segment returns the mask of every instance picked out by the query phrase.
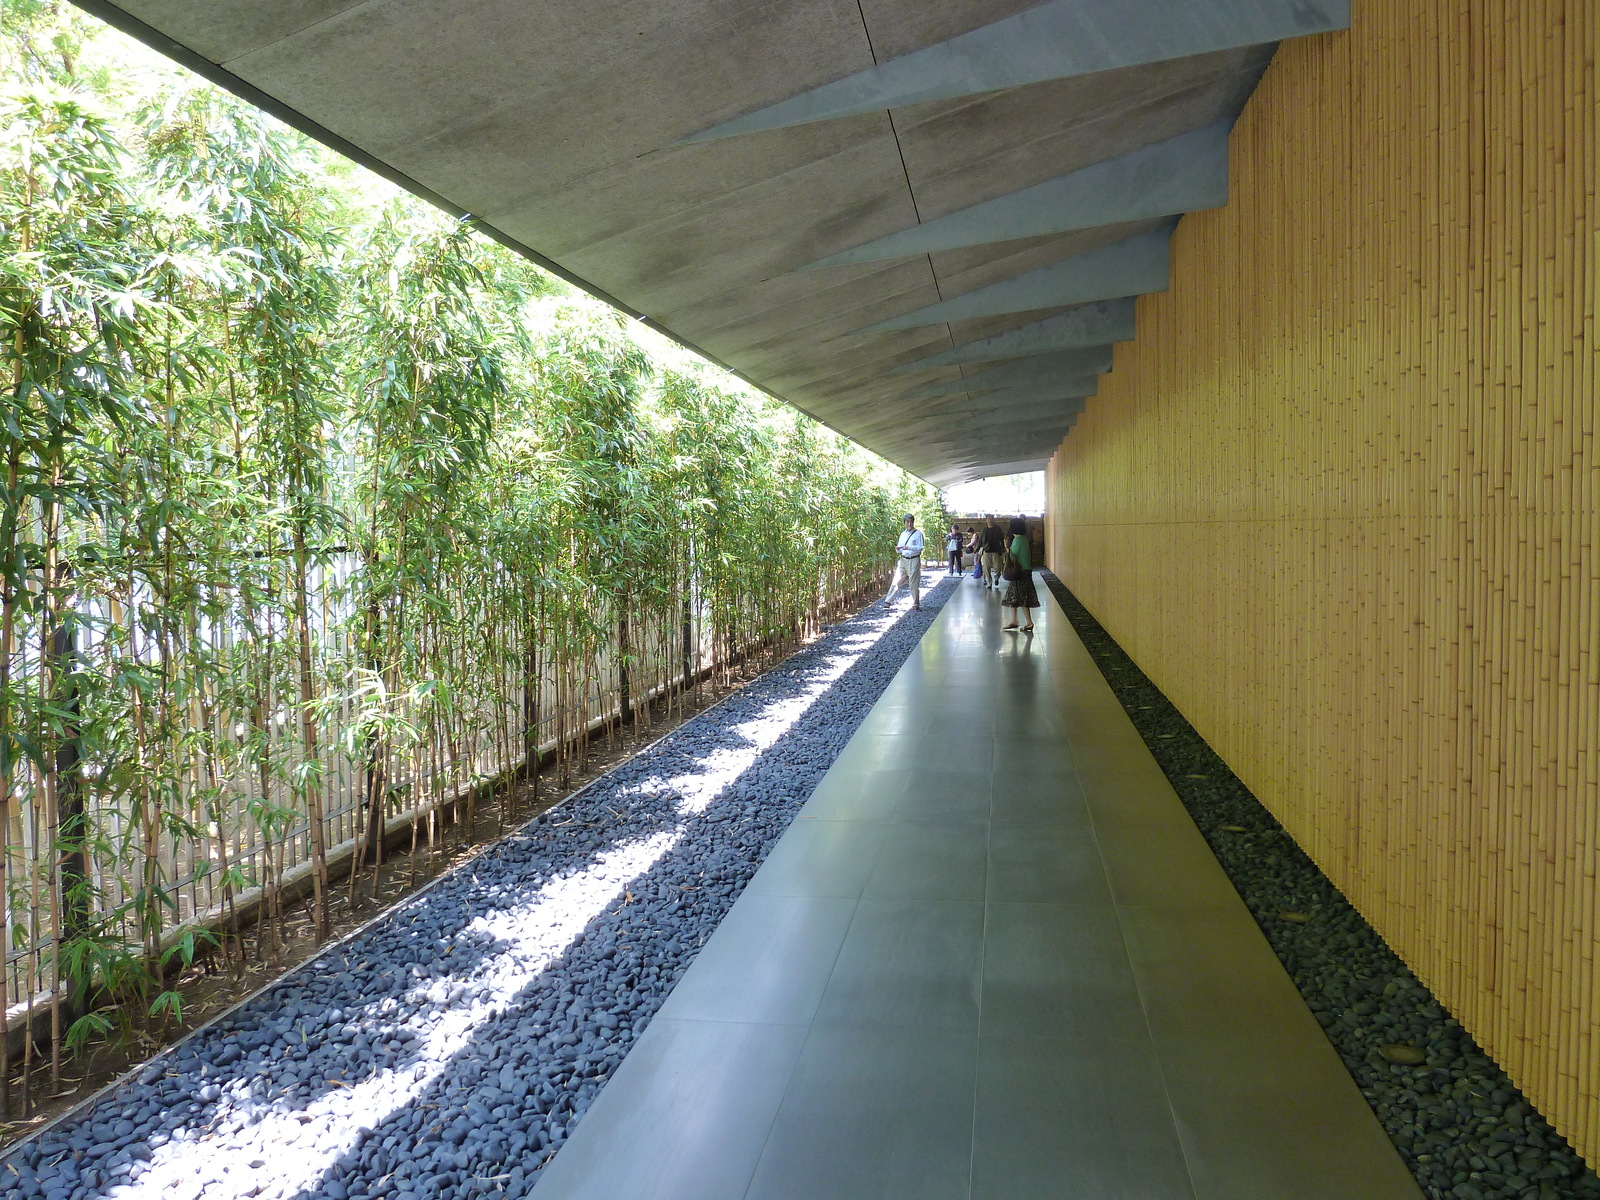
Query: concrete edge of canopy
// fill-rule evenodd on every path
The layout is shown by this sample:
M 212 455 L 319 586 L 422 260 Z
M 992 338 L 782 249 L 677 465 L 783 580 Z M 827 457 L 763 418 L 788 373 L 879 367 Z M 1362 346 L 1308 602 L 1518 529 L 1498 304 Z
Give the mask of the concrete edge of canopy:
M 183 66 L 208 82 L 247 101 L 292 128 L 453 217 L 468 221 L 476 231 L 710 363 L 762 394 L 792 408 L 867 451 L 887 457 L 811 409 L 766 386 L 671 329 L 470 212 L 218 64 L 201 55 L 108 0 L 70 0 L 74 6 Z M 902 468 L 933 487 L 942 486 L 908 468 Z

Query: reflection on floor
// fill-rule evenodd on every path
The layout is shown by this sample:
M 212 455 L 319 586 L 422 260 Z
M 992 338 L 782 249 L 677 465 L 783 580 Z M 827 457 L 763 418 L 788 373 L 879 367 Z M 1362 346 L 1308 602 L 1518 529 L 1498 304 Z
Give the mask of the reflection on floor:
M 935 623 L 536 1188 L 536 1200 L 1042 1200 L 1417 1200 L 1415 1184 L 1065 619 L 1048 597 L 1032 637 L 1004 632 L 994 595 L 967 581 Z

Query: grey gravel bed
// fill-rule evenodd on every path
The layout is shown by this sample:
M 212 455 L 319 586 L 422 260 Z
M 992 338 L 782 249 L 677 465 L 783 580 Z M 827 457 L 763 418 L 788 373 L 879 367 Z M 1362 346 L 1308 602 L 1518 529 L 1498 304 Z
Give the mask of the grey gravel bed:
M 948 579 L 929 589 L 919 613 L 875 604 L 451 874 L 348 942 L 341 943 L 152 1061 L 138 1076 L 14 1149 L 0 1163 L 0 1193 L 23 1200 L 239 1197 L 424 1200 L 525 1195 L 914 647 L 954 588 Z
M 1196 823 L 1430 1200 L 1598 1200 L 1600 1180 L 1408 968 L 1061 582 L 1046 571 L 1043 577 Z M 1424 1061 L 1414 1066 L 1391 1062 L 1382 1049 L 1401 1057 L 1409 1047 Z

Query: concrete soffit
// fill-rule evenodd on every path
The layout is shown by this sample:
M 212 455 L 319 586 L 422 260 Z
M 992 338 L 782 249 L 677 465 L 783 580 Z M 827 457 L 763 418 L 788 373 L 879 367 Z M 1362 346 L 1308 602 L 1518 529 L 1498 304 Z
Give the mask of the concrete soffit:
M 865 428 L 895 434 L 897 443 L 914 444 L 933 434 L 963 432 L 974 437 L 979 430 L 989 433 L 1014 432 L 1030 424 L 1070 417 L 1083 412 L 1090 396 L 1058 396 L 1046 401 L 995 404 L 983 403 L 984 397 L 963 407 L 920 414 L 914 423 L 907 424 L 897 417 L 891 416 Z
M 970 394 L 1010 387 L 1019 384 L 1086 376 L 1095 377 L 1112 369 L 1113 351 L 1109 345 L 1035 356 L 973 373 L 962 378 L 927 387 L 900 397 L 907 401 L 964 393 Z
M 895 444 L 909 446 L 925 445 L 929 440 L 972 442 L 997 437 L 1016 436 L 1031 429 L 1069 422 L 1085 410 L 1089 397 L 1065 397 L 1045 403 L 998 406 L 975 405 L 970 409 L 928 415 L 913 424 L 893 431 Z
M 1128 297 L 1167 289 L 1169 277 L 1171 225 L 946 300 L 868 326 L 860 332 L 873 333 Z
M 631 6 L 627 17 L 584 0 L 459 7 L 448 22 L 415 0 L 207 0 L 78 0 L 74 2 L 442 208 L 767 392 L 937 483 L 975 477 L 974 471 L 1047 459 L 1111 364 L 1114 345 L 1135 337 L 1136 297 L 1169 287 L 1171 234 L 1182 214 L 1227 203 L 1227 134 L 1280 39 L 1348 28 L 1351 0 L 877 0 L 865 9 L 814 0 L 764 6 L 703 0 Z
M 811 271 L 956 250 L 1164 217 L 1156 229 L 943 298 L 866 326 L 857 334 L 869 335 L 1060 308 L 1069 310 L 893 368 L 893 374 L 1016 358 L 1027 361 L 915 390 L 894 402 L 909 422 L 930 425 L 943 417 L 909 410 L 916 402 L 965 393 L 987 402 L 1005 396 L 1035 400 L 1054 378 L 1067 385 L 1052 395 L 1092 395 L 1094 383 L 1073 379 L 1074 372 L 1110 370 L 1110 344 L 1133 338 L 1134 297 L 1169 287 L 1171 234 L 1182 213 L 1223 206 L 1227 200 L 1227 139 L 1232 120 L 1225 118 L 810 261 L 798 270 Z M 684 142 L 703 142 L 988 92 L 1345 28 L 1350 22 L 1349 0 L 1055 0 L 704 130 Z M 1014 425 L 993 432 L 1000 444 L 1020 444 L 1026 433 Z
M 1223 206 L 1227 200 L 1227 138 L 1231 123 L 1223 121 L 930 221 L 807 265 L 808 270 L 950 250 L 1017 239 L 1163 217 Z
M 1070 432 L 1076 420 L 1075 415 L 1052 424 L 1013 429 L 997 429 L 980 438 L 942 438 L 937 435 L 927 439 L 926 445 L 931 449 L 971 459 L 1041 455 L 1048 456 Z
M 1349 0 L 1052 0 L 1017 15 L 857 73 L 685 138 L 685 142 L 700 142 L 1090 74 L 1349 27 Z
M 988 466 L 997 462 L 1024 460 L 1046 460 L 1055 453 L 1066 436 L 1070 435 L 1070 428 L 1044 442 L 1026 442 L 966 449 L 954 449 L 943 447 L 929 447 L 928 458 L 935 462 L 956 464 L 958 469 L 965 468 L 958 477 L 969 479 L 1002 472 L 991 470 L 969 470 L 973 467 Z
M 1130 297 L 1076 307 L 1064 313 L 957 346 L 949 350 L 893 368 L 889 373 L 900 374 L 956 365 L 1002 361 L 1132 340 L 1135 334 L 1135 300 Z
M 1094 395 L 1097 389 L 1097 377 L 1090 376 L 1080 378 L 1060 377 L 1037 380 L 991 391 L 979 393 L 959 403 L 968 406 L 995 407 L 1014 407 L 1018 405 L 1078 399 Z M 936 411 L 937 402 L 925 402 L 919 409 L 923 412 Z

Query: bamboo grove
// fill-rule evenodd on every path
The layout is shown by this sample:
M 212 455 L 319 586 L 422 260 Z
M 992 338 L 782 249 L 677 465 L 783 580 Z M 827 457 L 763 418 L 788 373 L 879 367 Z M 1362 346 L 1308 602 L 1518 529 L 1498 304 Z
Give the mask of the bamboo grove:
M 398 827 L 424 842 L 534 753 L 581 754 L 588 733 L 606 721 L 648 720 L 648 704 L 747 654 L 787 644 L 881 581 L 901 510 L 935 530 L 942 513 L 934 491 L 785 408 L 761 399 L 419 202 L 390 190 L 238 102 L 166 68 L 118 69 L 134 52 L 56 4 L 5 0 L 0 131 L 0 317 L 4 338 L 0 571 L 0 891 L 6 903 L 0 1006 L 29 1069 L 60 1074 L 63 1055 L 122 1020 L 178 1017 L 182 1001 L 171 979 L 198 953 L 241 954 L 227 936 L 245 906 L 262 915 L 258 953 L 274 955 L 287 886 L 304 883 L 319 927 L 342 862 L 354 884 Z

